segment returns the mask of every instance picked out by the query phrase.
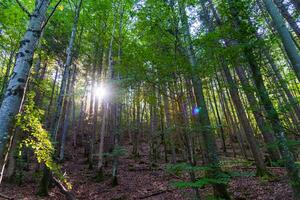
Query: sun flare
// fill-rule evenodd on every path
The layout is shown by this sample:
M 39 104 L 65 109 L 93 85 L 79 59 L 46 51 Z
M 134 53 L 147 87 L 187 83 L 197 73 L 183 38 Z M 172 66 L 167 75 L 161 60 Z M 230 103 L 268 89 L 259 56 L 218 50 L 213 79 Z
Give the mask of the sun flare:
M 100 100 L 102 100 L 108 97 L 109 95 L 108 88 L 102 85 L 97 87 L 94 89 L 94 95 Z

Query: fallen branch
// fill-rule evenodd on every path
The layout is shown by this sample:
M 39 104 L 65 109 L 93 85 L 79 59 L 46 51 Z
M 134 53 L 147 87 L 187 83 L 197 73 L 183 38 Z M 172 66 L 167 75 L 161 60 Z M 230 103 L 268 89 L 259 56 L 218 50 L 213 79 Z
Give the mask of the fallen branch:
M 14 200 L 14 197 L 9 197 L 5 195 L 0 193 L 0 197 L 6 199 L 10 200 Z
M 173 190 L 163 190 L 156 192 L 145 196 L 138 198 L 141 199 L 145 199 L 155 196 L 168 192 L 171 192 Z
M 153 169 L 149 168 L 132 168 L 128 170 L 134 172 L 148 171 L 153 171 Z
M 252 166 L 246 167 L 248 166 L 238 166 L 235 168 L 246 169 L 254 169 L 255 171 L 256 167 Z M 285 167 L 267 167 L 267 169 L 285 169 Z
M 76 200 L 76 198 L 74 194 L 66 188 L 65 187 L 61 182 L 54 177 L 52 178 L 54 183 L 66 197 L 68 200 Z

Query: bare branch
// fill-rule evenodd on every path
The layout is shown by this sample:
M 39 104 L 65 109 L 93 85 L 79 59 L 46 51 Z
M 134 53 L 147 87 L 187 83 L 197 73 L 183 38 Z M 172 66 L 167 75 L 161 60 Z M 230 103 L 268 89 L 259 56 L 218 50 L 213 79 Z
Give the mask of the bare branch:
M 28 17 L 31 17 L 31 15 L 27 8 L 18 0 L 16 0 L 17 3 L 22 10 L 26 13 Z

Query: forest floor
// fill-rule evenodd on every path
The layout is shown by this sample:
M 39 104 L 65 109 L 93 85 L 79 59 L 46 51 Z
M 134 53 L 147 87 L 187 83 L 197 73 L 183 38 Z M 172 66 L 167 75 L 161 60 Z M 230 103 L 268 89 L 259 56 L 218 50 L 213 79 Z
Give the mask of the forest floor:
M 62 166 L 67 175 L 68 179 L 73 186 L 72 190 L 78 200 L 129 200 L 134 199 L 157 200 L 178 200 L 193 199 L 193 192 L 189 189 L 176 189 L 171 186 L 169 182 L 181 180 L 174 175 L 168 174 L 165 170 L 165 164 L 159 163 L 157 167 L 150 169 L 148 161 L 148 150 L 145 144 L 145 148 L 141 149 L 141 157 L 136 160 L 129 156 L 124 156 L 120 158 L 119 173 L 119 186 L 112 187 L 111 178 L 107 176 L 103 181 L 97 183 L 96 178 L 95 170 L 89 170 L 83 155 L 83 149 L 79 147 L 76 151 L 68 149 L 66 162 Z M 276 181 L 266 180 L 252 176 L 248 177 L 244 176 L 233 178 L 229 184 L 229 191 L 232 199 L 239 200 L 292 200 L 291 194 L 286 177 L 285 172 L 282 168 L 270 168 L 269 170 L 275 175 Z M 12 197 L 17 200 L 27 200 L 46 199 L 52 200 L 65 199 L 64 195 L 56 188 L 51 189 L 49 196 L 42 198 L 35 195 L 37 191 L 37 181 L 40 177 L 32 176 L 25 178 L 24 182 L 21 186 L 5 183 L 0 186 L 0 193 Z M 254 173 L 254 168 L 250 166 L 246 167 L 238 167 L 234 166 L 231 170 L 249 174 Z M 200 190 L 202 195 L 211 193 L 212 190 L 209 186 Z M 111 164 L 105 168 L 105 174 L 111 174 Z M 128 152 L 131 152 L 131 145 L 127 144 L 126 147 Z

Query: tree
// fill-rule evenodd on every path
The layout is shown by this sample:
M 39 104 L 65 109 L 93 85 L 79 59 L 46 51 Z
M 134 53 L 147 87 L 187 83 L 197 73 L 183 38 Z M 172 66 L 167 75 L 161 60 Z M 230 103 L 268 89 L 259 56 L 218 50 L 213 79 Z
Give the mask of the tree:
M 16 60 L 13 72 L 10 79 L 7 87 L 5 93 L 0 109 L 0 120 L 1 124 L 0 131 L 0 154 L 3 154 L 5 146 L 9 138 L 9 131 L 12 125 L 12 121 L 16 115 L 19 111 L 22 104 L 23 97 L 25 93 L 27 85 L 28 78 L 33 60 L 34 52 L 40 36 L 47 9 L 49 5 L 50 0 L 36 0 L 34 10 L 30 16 L 30 18 L 27 29 L 20 43 L 20 47 L 16 56 Z

